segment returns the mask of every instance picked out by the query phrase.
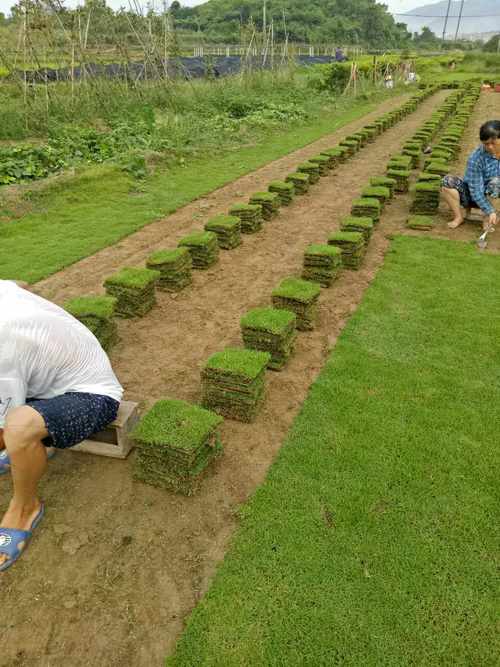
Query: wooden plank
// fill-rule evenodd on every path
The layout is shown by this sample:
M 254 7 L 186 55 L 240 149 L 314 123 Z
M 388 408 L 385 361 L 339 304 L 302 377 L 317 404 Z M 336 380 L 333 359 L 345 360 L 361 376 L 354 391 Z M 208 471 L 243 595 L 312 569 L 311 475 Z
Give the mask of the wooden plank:
M 120 406 L 116 420 L 102 431 L 93 435 L 88 439 L 70 449 L 73 451 L 83 452 L 108 457 L 124 459 L 126 458 L 134 446 L 134 442 L 130 435 L 138 420 L 138 404 L 133 402 L 123 401 Z

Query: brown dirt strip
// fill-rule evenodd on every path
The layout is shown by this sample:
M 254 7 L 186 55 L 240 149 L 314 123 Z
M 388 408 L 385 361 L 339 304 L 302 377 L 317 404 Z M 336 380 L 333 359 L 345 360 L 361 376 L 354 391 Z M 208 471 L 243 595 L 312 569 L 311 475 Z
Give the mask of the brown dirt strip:
M 319 327 L 312 333 L 300 334 L 295 357 L 282 373 L 268 373 L 268 397 L 262 414 L 253 426 L 227 421 L 223 427 L 224 456 L 207 477 L 198 496 L 182 498 L 131 480 L 131 459 L 124 462 L 66 452 L 54 460 L 41 488 L 49 513 L 35 542 L 23 559 L 1 578 L 3 607 L 7 610 L 0 621 L 3 643 L 0 665 L 62 666 L 97 665 L 160 665 L 181 632 L 186 617 L 206 589 L 238 523 L 238 508 L 262 481 L 338 335 L 381 264 L 389 243 L 385 233 L 407 217 L 408 196 L 392 202 L 375 233 L 361 271 L 344 273 L 332 288 L 322 292 Z M 179 295 L 159 294 L 159 305 L 142 320 L 120 322 L 121 343 L 112 353 L 112 361 L 130 399 L 151 402 L 165 396 L 197 401 L 200 367 L 211 353 L 228 345 L 240 345 L 239 319 L 249 308 L 269 303 L 271 290 L 285 276 L 299 273 L 304 249 L 309 242 L 324 240 L 335 229 L 370 176 L 382 173 L 388 159 L 448 95 L 443 91 L 422 104 L 418 111 L 391 129 L 287 209 L 258 235 L 245 238 L 242 247 L 222 254 L 220 263 L 211 271 L 195 273 L 194 285 Z M 122 265 L 141 264 L 154 249 L 172 246 L 189 228 L 201 204 L 192 204 L 161 223 L 155 223 L 118 244 L 38 284 L 37 291 L 57 301 L 98 290 L 104 277 Z M 206 216 L 226 210 L 238 191 L 247 196 L 278 176 L 282 177 L 302 161 L 379 114 L 380 108 L 376 113 L 209 196 Z M 6 503 L 10 492 L 8 481 L 2 481 L 2 501 Z

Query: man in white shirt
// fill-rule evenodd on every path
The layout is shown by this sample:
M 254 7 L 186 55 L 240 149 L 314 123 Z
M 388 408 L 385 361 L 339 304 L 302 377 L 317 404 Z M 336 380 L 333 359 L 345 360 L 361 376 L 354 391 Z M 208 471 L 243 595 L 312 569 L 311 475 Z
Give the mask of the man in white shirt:
M 33 531 L 43 517 L 44 506 L 37 496 L 37 485 L 46 468 L 48 452 L 73 446 L 115 420 L 123 391 L 99 342 L 87 328 L 59 307 L 21 288 L 15 282 L 0 280 L 0 475 L 11 471 L 13 486 L 13 496 L 7 511 L 0 522 L 0 571 L 9 568 L 19 557 L 31 538 Z

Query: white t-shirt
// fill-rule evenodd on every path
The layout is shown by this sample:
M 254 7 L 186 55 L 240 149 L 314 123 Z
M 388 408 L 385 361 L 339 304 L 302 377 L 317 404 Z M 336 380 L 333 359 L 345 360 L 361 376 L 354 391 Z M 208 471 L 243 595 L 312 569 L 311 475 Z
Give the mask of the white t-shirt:
M 21 288 L 12 281 L 0 280 L 0 429 L 4 424 L 6 415 L 12 408 L 24 405 L 27 398 L 51 399 L 67 392 L 80 392 L 104 395 L 120 401 L 124 392 L 116 377 L 106 354 L 93 334 L 81 323 L 61 308 L 50 302 Z

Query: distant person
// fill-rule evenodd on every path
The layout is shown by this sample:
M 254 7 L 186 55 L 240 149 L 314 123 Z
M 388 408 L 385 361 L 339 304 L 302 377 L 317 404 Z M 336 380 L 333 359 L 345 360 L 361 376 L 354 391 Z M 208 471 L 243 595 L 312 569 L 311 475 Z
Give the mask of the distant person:
M 83 325 L 61 308 L 21 288 L 13 281 L 0 280 L 0 474 L 12 474 L 13 497 L 0 523 L 0 572 L 11 567 L 22 554 L 44 514 L 44 505 L 37 496 L 37 486 L 55 449 L 69 448 L 83 441 L 115 420 L 123 391 L 111 367 L 108 357 L 93 334 Z
M 335 51 L 335 58 L 336 62 L 345 62 L 347 59 L 343 51 L 340 47 L 337 47 Z
M 391 73 L 387 73 L 384 78 L 384 84 L 387 89 L 393 89 L 394 87 L 394 81 L 393 77 Z
M 481 126 L 479 135 L 482 145 L 475 150 L 469 158 L 464 178 L 451 175 L 445 176 L 442 181 L 442 189 L 443 197 L 454 215 L 453 220 L 447 226 L 453 229 L 459 227 L 470 212 L 472 208 L 480 209 L 484 216 L 483 226 L 485 230 L 495 227 L 498 221 L 498 215 L 490 199 L 500 197 L 500 120 L 491 120 Z M 465 209 L 465 216 L 462 210 Z

